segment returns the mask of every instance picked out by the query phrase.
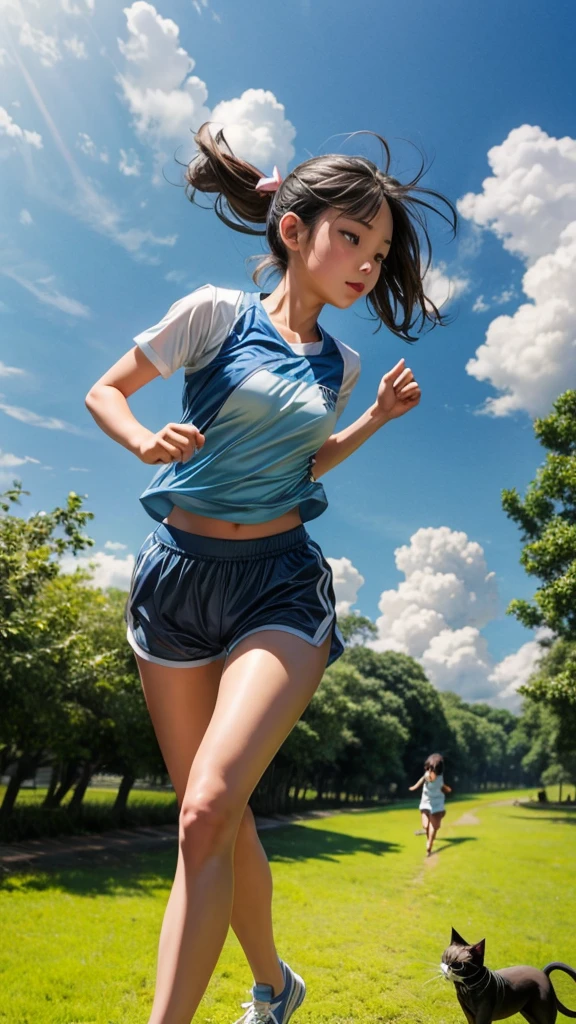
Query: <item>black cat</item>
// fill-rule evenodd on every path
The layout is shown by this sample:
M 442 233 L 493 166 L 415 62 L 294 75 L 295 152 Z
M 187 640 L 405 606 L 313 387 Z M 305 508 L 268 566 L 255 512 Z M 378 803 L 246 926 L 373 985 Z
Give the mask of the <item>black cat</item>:
M 569 1017 L 576 1018 L 576 1013 L 563 1006 L 556 994 L 549 978 L 551 971 L 556 969 L 566 972 L 576 981 L 576 970 L 560 962 L 552 962 L 541 970 L 526 966 L 511 967 L 496 971 L 489 970 L 484 964 L 485 939 L 471 946 L 452 928 L 451 943 L 442 956 L 441 968 L 446 979 L 455 983 L 457 998 L 469 1024 L 487 1024 L 519 1013 L 531 1024 L 555 1024 L 558 1010 Z

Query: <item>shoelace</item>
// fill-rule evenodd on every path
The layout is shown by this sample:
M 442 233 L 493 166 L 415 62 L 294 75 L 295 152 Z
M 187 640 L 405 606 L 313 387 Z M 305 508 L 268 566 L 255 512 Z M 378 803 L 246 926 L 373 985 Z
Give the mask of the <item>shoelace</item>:
M 234 1024 L 280 1024 L 271 1008 L 271 1003 L 254 1000 L 241 1004 L 242 1008 L 246 1008 L 246 1013 L 241 1016 Z

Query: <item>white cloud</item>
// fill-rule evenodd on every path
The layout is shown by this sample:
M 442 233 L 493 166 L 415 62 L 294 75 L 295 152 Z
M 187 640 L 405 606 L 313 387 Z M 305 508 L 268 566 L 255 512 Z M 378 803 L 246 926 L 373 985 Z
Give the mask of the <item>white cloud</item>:
M 37 132 L 22 128 L 14 122 L 12 117 L 5 108 L 0 106 L 0 135 L 5 135 L 10 138 L 17 139 L 25 142 L 35 148 L 41 149 L 43 145 L 42 140 L 42 136 Z
M 503 288 L 501 292 L 497 294 L 492 296 L 492 301 L 498 305 L 503 305 L 508 304 L 511 300 L 517 296 L 517 294 L 514 288 Z
M 352 606 L 356 603 L 358 591 L 365 581 L 363 577 L 348 558 L 344 557 L 338 559 L 327 558 L 333 573 L 334 588 L 336 600 L 336 615 L 345 615 L 349 613 Z
M 21 25 L 19 39 L 20 45 L 31 49 L 38 55 L 43 66 L 50 68 L 62 59 L 58 44 L 56 37 L 48 34 L 37 28 L 32 27 L 29 22 L 25 22 Z
M 427 297 L 439 308 L 466 291 L 469 287 L 469 280 L 463 277 L 449 276 L 446 272 L 446 265 L 441 262 L 436 265 L 430 267 L 424 278 L 424 287 Z
M 40 460 L 27 456 L 20 457 L 10 453 L 0 451 L 0 467 L 6 468 L 19 466 L 28 463 L 40 465 Z
M 33 411 L 20 407 L 13 406 L 0 401 L 0 410 L 9 416 L 25 424 L 51 430 L 59 430 L 78 435 L 85 433 L 81 429 L 58 418 L 42 416 Z
M 296 129 L 285 117 L 285 109 L 270 90 L 258 89 L 245 90 L 239 98 L 219 103 L 212 112 L 212 120 L 224 125 L 226 139 L 234 153 L 266 172 L 270 172 L 276 163 L 283 173 L 295 153 L 292 143 L 296 135 Z
M 21 368 L 9 366 L 0 361 L 0 377 L 17 376 L 25 375 L 25 371 Z
M 487 381 L 504 394 L 485 401 L 484 411 L 496 416 L 503 416 L 518 410 L 526 410 L 531 416 L 546 415 L 553 401 L 576 377 L 576 297 L 574 291 L 576 272 L 576 220 L 561 233 L 558 246 L 554 252 L 540 257 L 526 272 L 523 279 L 523 290 L 530 301 L 521 304 L 512 316 L 498 316 L 489 325 L 484 343 L 465 367 L 467 372 L 479 380 Z
M 511 131 L 504 143 L 489 150 L 487 159 L 494 175 L 484 180 L 482 194 L 467 193 L 457 204 L 461 215 L 482 227 L 491 229 L 503 242 L 507 250 L 532 261 L 554 249 L 566 225 L 576 218 L 576 140 L 569 137 L 558 139 L 550 136 L 539 127 L 525 124 Z
M 466 194 L 458 203 L 460 213 L 480 227 L 491 230 L 502 240 L 505 248 L 525 261 L 529 265 L 521 284 L 526 298 L 512 316 L 497 316 L 489 325 L 485 342 L 467 364 L 467 373 L 489 383 L 501 394 L 487 399 L 481 411 L 496 416 L 504 416 L 522 410 L 533 416 L 545 415 L 554 400 L 576 376 L 576 299 L 573 285 L 576 268 L 576 140 L 566 137 L 559 139 L 550 136 L 537 126 L 524 125 L 511 131 L 504 142 L 489 151 L 487 156 L 494 175 L 484 181 L 482 194 Z M 515 298 L 514 289 L 505 289 L 492 300 L 500 305 Z
M 188 159 L 194 154 L 190 131 L 197 130 L 203 122 L 210 120 L 221 122 L 227 127 L 226 139 L 238 155 L 267 171 L 275 162 L 283 171 L 294 154 L 293 141 L 296 129 L 285 117 L 284 107 L 268 89 L 247 89 L 241 97 L 219 103 L 211 113 L 207 105 L 208 89 L 204 81 L 192 74 L 196 62 L 179 43 L 179 26 L 173 20 L 162 17 L 153 5 L 142 0 L 136 0 L 129 8 L 125 8 L 128 36 L 127 41 L 117 40 L 126 62 L 125 72 L 118 77 L 125 100 L 131 112 L 135 128 L 140 138 L 155 148 L 159 161 L 165 157 L 167 148 L 180 144 L 185 147 L 180 159 Z
M 113 551 L 125 550 L 128 545 L 118 542 L 106 541 L 103 548 Z
M 383 591 L 379 604 L 381 615 L 376 621 L 379 637 L 367 645 L 378 651 L 393 650 L 410 655 L 421 663 L 432 683 L 440 690 L 452 689 L 467 700 L 494 699 L 503 685 L 481 630 L 497 614 L 498 598 L 495 574 L 488 571 L 482 547 L 463 532 L 440 528 L 420 528 L 410 539 L 410 544 L 398 548 L 395 553 L 396 566 L 406 576 L 396 589 Z
M 186 271 L 178 270 L 172 270 L 166 273 L 164 278 L 167 282 L 180 283 L 185 280 L 188 275 Z
M 68 471 L 75 472 L 90 472 L 90 470 L 86 468 L 82 467 L 70 466 Z
M 107 151 L 104 149 L 99 151 L 97 145 L 88 134 L 83 132 L 79 132 L 76 142 L 76 147 L 85 155 L 95 160 L 99 160 L 105 163 L 109 163 L 109 157 Z
M 526 683 L 536 668 L 545 651 L 538 641 L 543 635 L 547 634 L 547 630 L 539 630 L 536 635 L 536 639 L 529 641 L 520 647 L 517 651 L 503 659 L 495 668 L 488 679 L 499 689 L 497 695 L 492 702 L 495 706 L 502 707 L 515 712 L 520 709 L 521 697 L 518 693 L 518 688 Z
M 89 308 L 80 302 L 61 293 L 50 284 L 51 279 L 35 282 L 28 280 L 12 269 L 1 267 L 0 272 L 27 290 L 40 302 L 52 306 L 69 315 L 76 317 L 86 318 L 92 316 Z
M 118 168 L 125 176 L 140 176 L 142 164 L 134 150 L 125 151 L 124 149 L 120 149 L 120 159 Z
M 64 39 L 64 45 L 75 58 L 81 60 L 88 60 L 88 55 L 86 49 L 85 43 L 76 36 L 74 36 Z
M 20 211 L 19 220 L 21 224 L 25 226 L 29 226 L 33 224 L 33 218 L 28 210 L 24 208 Z
M 74 3 L 74 0 L 60 0 L 62 10 L 67 14 L 80 16 L 86 13 L 92 13 L 94 10 L 95 0 L 84 0 L 83 4 Z
M 476 313 L 481 313 L 486 311 L 491 307 L 485 301 L 483 295 L 479 295 L 476 299 L 471 310 Z
M 111 586 L 128 592 L 135 561 L 134 556 L 129 554 L 122 559 L 99 551 L 91 555 L 78 557 L 70 556 L 64 556 L 61 560 L 62 571 L 66 573 L 72 573 L 78 568 L 91 571 L 93 575 L 91 582 L 92 586 L 105 589 Z

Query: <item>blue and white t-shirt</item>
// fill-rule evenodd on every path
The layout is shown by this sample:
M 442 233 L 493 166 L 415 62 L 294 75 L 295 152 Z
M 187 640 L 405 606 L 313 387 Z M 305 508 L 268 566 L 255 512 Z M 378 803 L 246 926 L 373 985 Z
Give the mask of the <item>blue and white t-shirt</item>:
M 331 434 L 360 374 L 359 354 L 320 328 L 321 341 L 290 345 L 273 326 L 259 295 L 205 285 L 176 302 L 158 324 L 135 336 L 135 342 L 165 378 L 182 366 L 185 371 L 182 422 L 194 424 L 205 436 L 205 446 L 189 461 L 163 464 L 139 499 L 153 519 L 162 521 L 175 506 L 200 515 L 241 523 L 259 523 L 273 519 L 298 506 L 303 522 L 319 516 L 328 505 L 323 486 L 313 479 L 311 468 L 314 455 Z

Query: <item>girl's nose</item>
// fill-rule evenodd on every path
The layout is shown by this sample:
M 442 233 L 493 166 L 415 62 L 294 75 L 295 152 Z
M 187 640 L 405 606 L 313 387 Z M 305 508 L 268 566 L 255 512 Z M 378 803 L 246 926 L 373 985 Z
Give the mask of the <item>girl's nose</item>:
M 370 261 L 365 261 L 361 266 L 358 271 L 368 274 L 370 273 L 372 269 L 372 265 Z

